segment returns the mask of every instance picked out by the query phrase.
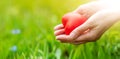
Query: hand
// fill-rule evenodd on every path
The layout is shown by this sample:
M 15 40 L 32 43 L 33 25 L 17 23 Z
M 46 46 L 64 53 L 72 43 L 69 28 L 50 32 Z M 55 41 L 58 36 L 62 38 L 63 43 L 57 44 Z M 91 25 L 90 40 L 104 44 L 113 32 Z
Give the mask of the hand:
M 116 4 L 115 6 L 114 2 L 112 6 L 111 7 L 111 3 L 106 3 L 102 1 L 95 1 L 97 2 L 92 2 L 81 6 L 77 9 L 74 11 L 72 12 L 78 13 L 88 18 L 88 19 L 85 23 L 78 27 L 69 34 L 71 35 L 65 35 L 65 33 L 64 28 L 62 24 L 58 25 L 55 27 L 55 31 L 56 39 L 60 40 L 62 42 L 67 43 L 78 44 L 82 44 L 88 42 L 92 42 L 98 40 L 106 30 L 110 28 L 114 23 L 118 21 L 119 18 L 120 20 L 120 9 L 117 7 L 116 9 L 116 6 L 119 6 Z

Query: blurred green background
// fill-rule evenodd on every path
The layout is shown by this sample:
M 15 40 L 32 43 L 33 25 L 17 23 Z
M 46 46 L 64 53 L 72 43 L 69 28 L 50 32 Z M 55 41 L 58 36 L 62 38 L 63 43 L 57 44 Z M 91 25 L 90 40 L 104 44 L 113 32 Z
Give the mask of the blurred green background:
M 115 25 L 108 30 L 101 38 L 101 39 L 96 42 L 95 42 L 79 45 L 63 44 L 56 40 L 54 35 L 53 34 L 54 31 L 53 30 L 54 26 L 61 23 L 61 17 L 66 13 L 72 11 L 78 7 L 80 5 L 88 2 L 88 0 L 1 0 L 0 3 L 0 59 L 120 59 L 120 23 L 115 24 Z

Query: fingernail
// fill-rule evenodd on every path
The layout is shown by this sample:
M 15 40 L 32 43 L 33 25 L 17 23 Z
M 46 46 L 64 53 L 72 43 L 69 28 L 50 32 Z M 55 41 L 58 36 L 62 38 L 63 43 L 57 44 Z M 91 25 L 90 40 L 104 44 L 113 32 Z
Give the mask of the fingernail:
M 60 37 L 56 36 L 56 39 L 59 40 L 59 38 Z

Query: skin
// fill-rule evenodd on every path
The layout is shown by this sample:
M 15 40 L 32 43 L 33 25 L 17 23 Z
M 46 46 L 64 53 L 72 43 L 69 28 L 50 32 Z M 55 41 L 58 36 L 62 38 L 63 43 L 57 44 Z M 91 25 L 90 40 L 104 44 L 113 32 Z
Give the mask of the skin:
M 71 35 L 65 35 L 65 33 L 63 32 L 65 32 L 64 28 L 62 24 L 60 24 L 54 27 L 56 28 L 54 28 L 55 32 L 54 33 L 56 37 L 56 39 L 64 43 L 80 44 L 86 43 L 89 42 L 93 42 L 99 39 L 104 33 L 106 31 L 114 24 L 118 21 L 120 20 L 120 12 L 119 3 L 116 3 L 119 1 L 113 1 L 111 0 L 111 2 L 109 1 L 110 3 L 107 2 L 107 0 L 105 1 L 96 1 L 92 2 L 82 5 L 72 12 L 78 13 L 88 18 L 88 19 L 85 23 L 78 27 L 69 34 Z

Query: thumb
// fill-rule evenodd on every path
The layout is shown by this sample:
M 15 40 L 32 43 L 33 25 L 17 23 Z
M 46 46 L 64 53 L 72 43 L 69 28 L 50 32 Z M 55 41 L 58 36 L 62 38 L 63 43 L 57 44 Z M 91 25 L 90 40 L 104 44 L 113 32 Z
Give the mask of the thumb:
M 79 36 L 83 34 L 85 31 L 89 30 L 90 31 L 95 27 L 97 26 L 97 22 L 99 18 L 102 18 L 102 16 L 99 16 L 103 13 L 102 12 L 98 12 L 96 13 L 89 18 L 88 19 L 86 22 L 79 26 L 70 33 L 70 37 L 74 37 L 75 40 L 78 36 Z M 96 20 L 97 20 L 97 21 L 96 22 Z
M 86 22 L 79 26 L 70 33 L 70 37 L 74 37 L 75 40 L 78 36 L 79 36 L 89 31 L 93 28 L 97 26 L 94 24 L 92 23 L 94 22 L 87 22 L 86 20 Z M 89 19 L 88 18 L 88 20 L 89 20 Z

